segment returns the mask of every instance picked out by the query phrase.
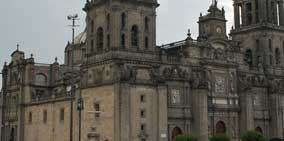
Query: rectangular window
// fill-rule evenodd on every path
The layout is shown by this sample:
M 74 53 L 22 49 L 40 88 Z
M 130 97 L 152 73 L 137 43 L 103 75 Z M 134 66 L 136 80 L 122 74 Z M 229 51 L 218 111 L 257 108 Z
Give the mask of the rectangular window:
M 32 123 L 32 112 L 29 112 L 29 117 L 28 120 L 29 118 L 29 123 Z
M 146 127 L 146 125 L 145 124 L 141 124 L 141 128 L 140 126 L 141 131 L 145 131 Z
M 143 103 L 147 100 L 145 100 L 145 95 L 141 95 L 140 98 L 140 102 Z
M 256 46 L 258 52 L 260 49 L 260 44 L 258 38 L 256 41 Z
M 98 118 L 100 117 L 100 104 L 96 103 L 94 105 L 95 113 L 95 117 Z
M 146 111 L 145 110 L 141 110 L 140 112 L 140 116 L 141 118 L 145 118 L 146 116 Z
M 43 123 L 46 123 L 47 121 L 47 111 L 45 109 L 43 112 Z
M 65 115 L 64 109 L 61 109 L 60 112 L 60 122 L 63 122 L 64 120 L 64 113 Z
M 145 49 L 148 49 L 149 45 L 148 37 L 145 37 Z

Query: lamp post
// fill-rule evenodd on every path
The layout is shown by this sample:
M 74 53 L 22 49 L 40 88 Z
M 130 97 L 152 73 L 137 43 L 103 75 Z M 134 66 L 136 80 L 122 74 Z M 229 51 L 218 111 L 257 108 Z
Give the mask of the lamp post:
M 73 14 L 75 15 L 71 15 L 67 16 L 67 19 L 72 21 L 72 25 L 68 25 L 72 27 L 72 44 L 74 44 L 75 31 L 75 27 L 78 27 L 80 25 L 76 25 L 75 22 L 76 20 L 80 20 L 78 18 L 78 14 Z
M 72 52 L 71 65 L 71 73 L 72 71 L 71 79 L 71 83 L 70 100 L 70 141 L 73 141 L 73 102 L 75 90 L 73 71 L 73 60 L 74 58 L 73 51 L 70 52 Z M 74 46 L 74 41 L 75 27 L 79 26 L 75 24 L 75 21 L 80 19 L 78 19 L 78 14 L 74 14 L 76 15 L 71 15 L 67 16 L 67 19 L 72 21 L 72 25 L 70 25 L 72 28 L 72 43 Z
M 79 115 L 79 130 L 78 135 L 79 133 L 78 138 L 79 138 L 78 141 L 81 141 L 81 119 L 82 111 L 84 108 L 84 104 L 83 100 L 81 96 L 81 92 L 80 92 L 77 105 L 78 115 L 79 113 L 78 117 Z

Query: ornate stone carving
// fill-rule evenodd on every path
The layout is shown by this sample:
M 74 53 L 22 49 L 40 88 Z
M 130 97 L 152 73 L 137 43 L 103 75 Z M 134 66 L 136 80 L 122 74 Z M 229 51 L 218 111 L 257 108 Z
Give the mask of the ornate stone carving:
M 251 84 L 250 77 L 249 77 L 246 75 L 240 75 L 238 79 L 238 80 L 240 91 L 244 91 L 251 88 Z
M 188 71 L 185 70 L 180 68 L 181 67 L 172 67 L 170 68 L 165 68 L 163 71 L 163 76 L 167 79 L 182 79 L 186 80 L 189 79 L 189 75 Z
M 225 91 L 225 77 L 219 75 L 218 77 L 218 74 L 215 78 L 215 92 L 218 93 L 224 93 Z
M 152 81 L 157 82 L 164 82 L 164 76 L 162 76 L 162 74 L 160 72 L 160 68 L 158 67 L 153 67 L 150 71 L 150 76 Z
M 101 83 L 103 79 L 103 70 L 100 68 L 96 69 L 94 69 L 93 72 L 93 79 L 94 83 Z
M 210 83 L 207 75 L 205 71 L 203 70 L 195 70 L 192 72 L 191 87 L 194 89 L 209 89 L 209 83 Z
M 127 81 L 134 80 L 132 81 L 136 80 L 136 76 L 137 72 L 136 69 L 130 66 L 122 65 L 120 69 L 121 71 L 120 70 L 121 75 L 120 80 L 125 81 Z
M 281 88 L 281 85 L 280 80 L 273 79 L 269 79 L 268 82 L 268 90 L 270 94 L 272 94 L 280 92 Z
M 217 60 L 224 60 L 222 61 L 226 60 L 226 56 L 223 50 L 219 49 L 215 49 L 217 50 L 214 50 L 214 59 Z
M 235 80 L 236 76 L 234 72 L 230 72 L 229 78 L 230 90 L 230 94 L 234 94 L 235 92 Z

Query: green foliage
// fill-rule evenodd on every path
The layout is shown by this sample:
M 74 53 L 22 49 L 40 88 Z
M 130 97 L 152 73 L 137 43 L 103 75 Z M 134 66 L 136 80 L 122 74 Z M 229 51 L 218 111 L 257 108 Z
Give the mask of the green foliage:
M 176 141 L 197 141 L 197 136 L 190 134 L 191 135 L 187 134 L 182 134 L 184 135 L 179 135 L 176 137 Z
M 242 138 L 242 141 L 265 141 L 266 140 L 265 136 L 261 133 L 256 131 L 250 131 L 246 132 L 243 136 L 242 134 L 241 140 Z
M 230 137 L 226 134 L 217 134 L 213 136 L 210 138 L 210 141 L 230 141 Z

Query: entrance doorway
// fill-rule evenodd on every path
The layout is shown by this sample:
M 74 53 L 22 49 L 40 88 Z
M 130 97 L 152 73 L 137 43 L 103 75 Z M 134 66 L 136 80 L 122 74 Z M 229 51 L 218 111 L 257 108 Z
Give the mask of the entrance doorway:
M 181 134 L 182 134 L 182 130 L 178 127 L 175 127 L 172 131 L 172 141 L 176 141 L 176 137 Z

